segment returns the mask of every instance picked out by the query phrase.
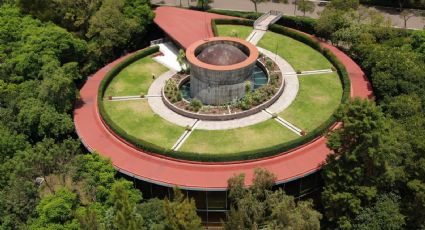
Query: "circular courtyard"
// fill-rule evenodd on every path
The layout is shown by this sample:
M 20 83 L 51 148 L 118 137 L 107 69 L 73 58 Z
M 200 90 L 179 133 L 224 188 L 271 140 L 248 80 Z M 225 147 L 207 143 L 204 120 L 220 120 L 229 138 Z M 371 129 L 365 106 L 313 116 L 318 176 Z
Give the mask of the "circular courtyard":
M 219 36 L 239 42 L 224 45 L 212 43 L 216 38 L 201 39 L 198 45 L 194 45 L 192 63 L 190 55 L 186 52 L 189 65 L 201 67 L 201 71 L 191 70 L 180 74 L 159 62 L 157 58 L 163 54 L 154 46 L 123 57 L 99 70 L 81 89 L 81 101 L 75 110 L 74 117 L 77 132 L 88 149 L 109 157 L 118 170 L 133 177 L 163 185 L 192 189 L 225 190 L 228 178 L 237 173 L 245 173 L 249 183 L 254 168 L 263 167 L 277 175 L 277 184 L 317 171 L 329 152 L 324 134 L 335 126 L 333 115 L 342 102 L 350 96 L 367 96 L 369 86 L 367 80 L 362 80 L 363 74 L 355 63 L 335 47 L 321 42 L 319 50 L 287 34 L 267 31 L 255 47 L 258 52 L 258 57 L 238 44 L 252 32 L 252 27 L 235 25 L 217 25 Z M 217 87 L 226 86 L 224 92 L 231 96 L 227 98 L 215 91 L 208 97 L 226 101 L 210 102 L 199 96 L 199 92 L 216 86 L 210 83 L 192 92 L 193 78 L 202 79 L 204 71 L 238 71 L 248 66 L 249 71 L 243 74 L 242 80 L 228 84 L 228 75 Z M 177 101 L 170 103 L 179 109 L 200 116 L 194 117 L 177 111 L 168 105 L 165 93 L 167 82 L 175 77 Z M 190 107 L 194 99 L 202 101 L 197 111 Z M 258 84 L 254 76 L 258 67 L 262 73 L 257 79 L 263 81 Z M 344 63 L 339 64 L 326 53 L 330 52 Z M 255 57 L 240 68 L 228 68 L 248 61 L 251 56 Z M 226 119 L 205 119 L 205 116 L 226 117 Z M 269 87 L 275 75 L 278 83 Z M 243 114 L 260 106 L 261 108 L 249 114 Z M 215 81 L 214 73 L 208 80 Z M 269 97 L 264 97 L 264 92 L 270 92 Z M 344 76 L 349 77 L 352 83 L 347 82 Z

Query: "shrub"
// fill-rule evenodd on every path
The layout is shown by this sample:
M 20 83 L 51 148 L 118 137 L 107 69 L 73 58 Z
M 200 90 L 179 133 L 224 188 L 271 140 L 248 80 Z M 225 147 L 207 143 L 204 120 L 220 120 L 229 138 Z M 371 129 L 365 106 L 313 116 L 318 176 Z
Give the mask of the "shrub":
M 164 89 L 164 93 L 167 98 L 173 103 L 175 103 L 182 100 L 182 97 L 177 84 L 176 80 L 172 79 L 168 79 L 166 82 Z
M 265 65 L 268 70 L 272 70 L 273 66 L 273 62 L 270 60 L 268 58 L 265 64 Z
M 279 78 L 279 74 L 277 73 L 272 73 L 271 75 L 270 73 L 269 80 L 269 84 L 273 86 L 274 87 L 280 87 L 278 86 Z
M 245 93 L 249 93 L 251 91 L 252 87 L 251 81 L 247 80 L 246 82 L 245 80 Z
M 195 98 L 190 102 L 189 108 L 191 108 L 189 109 L 195 112 L 198 112 L 203 106 L 203 104 L 199 99 Z

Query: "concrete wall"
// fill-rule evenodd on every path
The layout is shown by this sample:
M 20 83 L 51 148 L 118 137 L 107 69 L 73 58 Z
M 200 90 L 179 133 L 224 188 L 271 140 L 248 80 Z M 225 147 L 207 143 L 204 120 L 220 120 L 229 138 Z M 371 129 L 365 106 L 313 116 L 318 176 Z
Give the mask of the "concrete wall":
M 249 80 L 254 68 L 255 62 L 243 68 L 234 70 L 220 71 L 207 69 L 191 64 L 191 97 L 201 100 L 204 104 L 215 105 L 221 105 L 242 98 L 245 94 L 245 81 Z

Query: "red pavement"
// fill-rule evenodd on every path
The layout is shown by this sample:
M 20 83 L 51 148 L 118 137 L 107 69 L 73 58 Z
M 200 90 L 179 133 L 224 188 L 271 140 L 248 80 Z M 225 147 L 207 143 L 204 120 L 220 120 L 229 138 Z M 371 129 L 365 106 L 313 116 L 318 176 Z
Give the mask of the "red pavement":
M 185 49 L 189 47 L 193 42 L 208 38 L 214 36 L 211 27 L 211 19 L 224 18 L 233 18 L 231 17 L 222 15 L 191 10 L 173 7 L 161 6 L 163 7 L 158 7 L 155 11 L 156 16 L 154 22 L 164 31 Z
M 321 137 L 310 143 L 290 152 L 281 154 L 270 158 L 247 162 L 213 163 L 214 164 L 193 162 L 170 159 L 149 154 L 134 148 L 119 140 L 105 128 L 101 120 L 96 103 L 98 88 L 101 81 L 111 67 L 122 61 L 124 57 L 111 63 L 100 70 L 84 84 L 80 92 L 81 99 L 74 112 L 74 122 L 78 135 L 90 151 L 96 151 L 102 155 L 111 158 L 114 167 L 127 174 L 154 183 L 180 187 L 188 189 L 215 190 L 225 190 L 227 186 L 227 180 L 235 174 L 246 173 L 246 184 L 251 184 L 254 169 L 259 167 L 267 169 L 277 175 L 277 183 L 292 180 L 318 170 L 324 162 L 330 151 L 326 146 L 326 138 Z M 329 44 L 321 43 L 324 47 L 328 48 L 340 59 L 347 69 L 351 80 L 351 95 L 363 98 L 371 98 L 373 94 L 369 83 L 360 67 L 345 54 Z M 181 24 L 199 19 L 199 12 L 187 14 L 187 18 L 181 14 L 182 9 L 172 8 L 176 10 L 177 18 L 169 21 L 168 26 Z M 186 44 L 194 34 L 181 31 L 174 39 L 181 39 L 181 44 Z M 157 9 L 157 21 L 161 14 L 158 14 L 162 7 Z M 171 35 L 178 32 L 173 30 L 167 32 Z M 168 13 L 170 13 L 170 7 L 165 7 Z M 197 18 L 190 18 L 195 14 Z M 184 20 L 179 22 L 179 18 Z

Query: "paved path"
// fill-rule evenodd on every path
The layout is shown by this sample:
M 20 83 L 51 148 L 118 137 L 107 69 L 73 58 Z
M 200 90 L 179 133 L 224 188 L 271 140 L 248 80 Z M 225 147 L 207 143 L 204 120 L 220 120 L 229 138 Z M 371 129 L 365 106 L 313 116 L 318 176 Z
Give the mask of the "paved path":
M 197 129 L 208 130 L 224 130 L 245 127 L 263 122 L 271 118 L 269 114 L 261 112 L 256 113 L 256 114 L 238 119 L 223 121 L 203 121 L 197 125 Z M 298 79 L 296 74 L 284 75 L 285 84 L 283 93 L 276 102 L 271 105 L 268 110 L 273 113 L 279 113 L 288 107 L 296 97 L 299 87 Z M 161 98 L 148 98 L 149 105 L 151 106 L 152 110 L 164 119 L 174 124 L 185 127 L 194 123 L 195 119 L 189 118 L 176 113 L 168 108 L 163 102 Z M 172 77 L 176 73 L 172 71 L 168 71 L 155 80 L 149 89 L 148 94 L 151 95 L 157 95 L 161 94 L 161 90 L 165 84 L 165 81 Z M 281 72 L 294 72 L 294 70 L 290 64 L 279 56 L 271 52 L 261 48 L 258 48 L 262 53 L 273 60 L 275 60 Z
M 164 119 L 170 121 L 170 122 L 180 126 L 185 127 L 194 123 L 196 119 L 189 118 L 176 113 L 168 108 L 163 102 L 161 96 L 156 98 L 148 98 L 148 102 L 150 106 L 153 111 Z M 159 77 L 153 82 L 148 91 L 148 95 L 162 95 L 161 91 L 166 81 L 173 76 L 177 72 L 172 71 L 168 71 Z
M 279 16 L 280 17 L 282 16 L 280 15 L 273 15 L 271 14 L 266 17 L 267 18 L 261 19 L 261 21 L 253 28 L 259 30 L 267 31 L 268 28 L 271 23 L 275 20 L 277 21 Z
M 250 0 L 215 0 L 210 6 L 216 9 L 225 9 L 245 11 L 254 11 L 254 7 Z M 284 15 L 294 15 L 295 4 L 293 4 L 294 0 L 290 0 L 288 4 L 269 2 L 258 4 L 258 12 L 267 12 L 271 10 L 275 10 L 280 11 L 284 13 Z M 404 22 L 400 17 L 397 9 L 388 7 L 368 6 L 369 9 L 373 9 L 379 12 L 384 14 L 387 18 L 391 19 L 393 25 L 399 27 L 404 27 Z M 423 29 L 425 25 L 424 19 L 420 16 L 414 16 L 408 21 L 407 26 L 409 28 L 419 29 Z M 306 16 L 314 18 L 318 18 L 321 11 L 323 11 L 324 7 L 320 6 L 316 2 L 316 10 L 312 13 L 306 13 Z M 157 4 L 163 2 L 170 5 L 179 5 L 179 0 L 151 0 L 151 2 Z M 295 15 L 302 16 L 302 12 L 296 10 Z M 187 7 L 187 1 L 182 1 L 183 6 Z M 422 11 L 416 10 L 417 14 L 420 15 Z
M 179 149 L 191 134 L 195 129 L 197 125 L 201 122 L 200 120 L 196 120 L 190 127 L 191 127 L 190 130 L 188 130 L 186 129 L 179 139 L 176 142 L 172 147 L 171 149 L 174 151 L 180 150 Z
M 256 29 L 254 29 L 251 33 L 246 40 L 252 44 L 255 45 L 259 44 L 258 43 L 264 35 L 266 32 L 267 31 Z
M 80 91 L 80 99 L 76 104 L 73 117 L 77 134 L 88 150 L 97 152 L 103 156 L 110 158 L 114 167 L 119 171 L 136 178 L 153 183 L 172 187 L 177 186 L 187 189 L 222 191 L 227 189 L 227 180 L 234 175 L 245 173 L 245 182 L 248 187 L 252 182 L 254 169 L 261 167 L 275 174 L 277 184 L 282 183 L 302 177 L 320 169 L 330 151 L 326 145 L 327 140 L 324 136 L 317 139 L 292 151 L 286 152 L 273 157 L 250 161 L 226 163 L 200 163 L 171 159 L 136 149 L 124 141 L 119 139 L 105 127 L 99 114 L 97 104 L 97 94 L 101 81 L 112 67 L 119 63 L 129 55 L 113 62 L 101 69 L 85 82 Z M 358 65 L 342 52 L 328 44 L 322 43 L 322 45 L 330 49 L 345 66 L 348 71 L 351 82 L 352 96 L 358 96 L 362 98 L 369 98 L 373 96 L 369 83 Z

